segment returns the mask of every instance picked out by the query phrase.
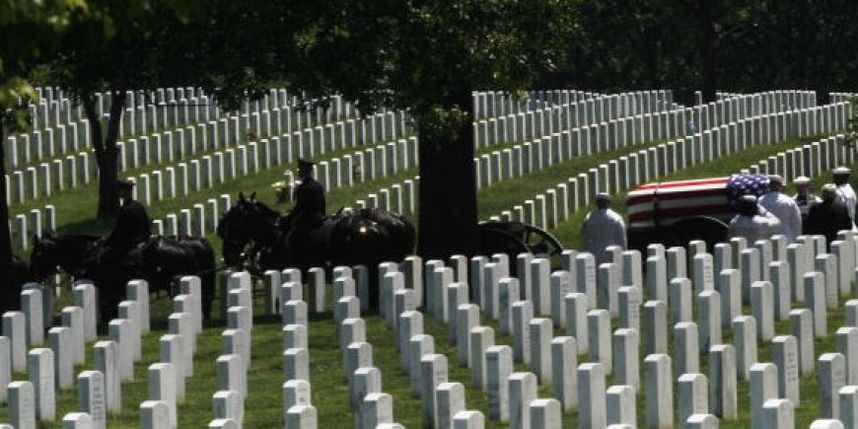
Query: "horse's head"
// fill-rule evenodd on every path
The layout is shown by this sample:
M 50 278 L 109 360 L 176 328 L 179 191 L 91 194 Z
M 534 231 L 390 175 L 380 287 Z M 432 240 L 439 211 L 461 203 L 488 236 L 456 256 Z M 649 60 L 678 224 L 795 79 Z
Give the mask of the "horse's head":
M 76 274 L 93 262 L 98 245 L 99 237 L 90 235 L 64 235 L 53 232 L 44 232 L 41 238 L 35 238 L 30 260 L 30 272 L 35 279 L 40 281 L 61 270 Z
M 246 198 L 240 192 L 237 203 L 230 208 L 218 224 L 217 235 L 222 239 L 222 252 L 225 264 L 234 267 L 240 265 L 243 261 L 242 254 L 247 246 L 251 243 L 268 243 L 274 238 L 275 230 L 268 208 L 256 201 L 254 193 L 250 198 Z
M 37 237 L 34 238 L 34 245 L 31 252 L 30 261 L 30 273 L 35 279 L 40 281 L 57 272 L 62 262 L 64 252 L 63 246 L 57 238 L 56 234 L 52 232 L 48 232 L 43 234 L 41 238 Z

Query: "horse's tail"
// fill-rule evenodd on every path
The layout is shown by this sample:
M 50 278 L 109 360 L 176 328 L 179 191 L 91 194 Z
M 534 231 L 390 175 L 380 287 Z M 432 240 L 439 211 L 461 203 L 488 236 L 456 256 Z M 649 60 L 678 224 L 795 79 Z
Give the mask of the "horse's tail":
M 198 274 L 201 280 L 202 308 L 205 320 L 209 320 L 211 315 L 211 306 L 215 295 L 216 285 L 216 269 L 215 252 L 213 247 L 209 240 L 201 237 L 195 239 L 198 240 L 197 264 Z

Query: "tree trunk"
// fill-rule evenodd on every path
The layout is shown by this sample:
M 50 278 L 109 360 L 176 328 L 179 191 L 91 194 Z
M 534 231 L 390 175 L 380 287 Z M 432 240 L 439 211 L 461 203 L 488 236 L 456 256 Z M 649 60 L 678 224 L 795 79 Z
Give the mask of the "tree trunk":
M 702 0 L 700 3 L 700 14 L 699 23 L 702 31 L 701 38 L 701 86 L 703 101 L 705 103 L 717 101 L 716 88 L 717 90 L 716 65 L 716 35 L 713 11 L 713 5 L 711 0 Z
M 119 203 L 116 193 L 115 185 L 118 178 L 119 164 L 118 160 L 119 152 L 116 146 L 122 114 L 124 110 L 126 95 L 125 91 L 116 91 L 111 98 L 110 115 L 106 135 L 103 131 L 101 119 L 95 109 L 94 96 L 84 97 L 84 109 L 89 121 L 98 170 L 98 184 L 99 182 L 97 217 L 100 220 L 108 220 L 115 217 L 119 208 Z
M 423 129 L 428 125 L 418 119 L 418 129 L 421 139 L 419 147 L 420 161 L 420 177 L 419 196 L 420 210 L 418 240 L 418 253 L 425 259 L 434 259 L 443 258 L 456 254 L 472 256 L 479 252 L 479 235 L 477 225 L 478 218 L 475 181 L 473 126 L 473 103 L 470 91 L 461 91 L 454 99 L 447 102 L 447 107 L 458 106 L 468 117 L 457 129 L 447 133 L 427 132 Z
M 98 168 L 98 182 L 99 187 L 98 192 L 98 204 L 97 217 L 100 221 L 115 218 L 119 208 L 119 201 L 116 193 L 115 184 L 118 177 L 118 151 L 116 147 L 105 148 L 96 152 L 96 161 Z
M 11 237 L 9 225 L 9 211 L 6 203 L 7 197 L 6 188 L 5 145 L 0 144 L 0 311 L 5 311 L 13 309 L 18 301 L 17 293 L 19 289 L 15 283 L 22 280 L 14 278 L 13 259 Z M 5 142 L 3 130 L 3 118 L 0 114 L 0 141 Z

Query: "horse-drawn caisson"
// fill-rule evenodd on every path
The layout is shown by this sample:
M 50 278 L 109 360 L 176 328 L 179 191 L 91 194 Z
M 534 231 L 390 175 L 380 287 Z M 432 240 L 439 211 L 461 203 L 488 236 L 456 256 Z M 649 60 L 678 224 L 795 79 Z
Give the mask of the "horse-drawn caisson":
M 400 262 L 415 251 L 416 229 L 405 217 L 379 208 L 341 209 L 332 215 L 325 215 L 324 191 L 312 180 L 310 163 L 302 162 L 302 183 L 296 190 L 296 206 L 290 213 L 280 213 L 257 200 L 254 193 L 247 197 L 240 192 L 237 201 L 220 220 L 216 232 L 222 243 L 223 267 L 216 267 L 215 253 L 210 243 L 203 237 L 149 235 L 148 220 L 143 209 L 125 193 L 122 208 L 134 208 L 133 215 L 146 220 L 145 228 L 140 219 L 129 219 L 121 212 L 116 228 L 130 228 L 135 231 L 121 231 L 121 251 L 116 248 L 116 231 L 107 238 L 91 235 L 46 233 L 35 241 L 27 274 L 20 277 L 42 282 L 61 270 L 75 279 L 89 279 L 98 287 L 101 316 L 105 321 L 113 318 L 125 291 L 125 284 L 132 279 L 146 279 L 152 292 L 175 292 L 176 279 L 187 274 L 201 277 L 204 316 L 209 317 L 215 290 L 215 274 L 218 269 L 245 270 L 256 276 L 267 270 L 295 267 L 305 271 L 312 267 L 331 269 L 336 266 L 364 265 L 368 268 L 371 286 L 377 284 L 375 270 L 382 261 Z M 480 254 L 505 253 L 512 260 L 520 253 L 528 252 L 552 258 L 556 267 L 563 248 L 559 241 L 545 230 L 524 223 L 491 221 L 480 223 Z M 370 287 L 371 303 L 377 302 L 377 289 Z
M 237 203 L 231 207 L 218 224 L 217 233 L 222 242 L 222 253 L 225 264 L 233 270 L 246 270 L 257 276 L 267 270 L 281 270 L 287 267 L 296 267 L 304 271 L 312 267 L 332 268 L 336 266 L 365 265 L 370 271 L 370 278 L 374 279 L 373 268 L 386 261 L 400 262 L 414 251 L 416 240 L 416 229 L 404 216 L 377 208 L 367 208 L 356 210 L 341 209 L 334 214 L 323 218 L 316 228 L 309 231 L 309 239 L 296 248 L 288 238 L 290 232 L 284 220 L 288 215 L 272 209 L 256 199 L 254 193 L 247 197 L 240 193 Z M 530 225 L 517 222 L 485 222 L 480 224 L 481 254 L 506 253 L 512 260 L 520 253 L 526 252 L 553 257 L 557 261 L 563 249 L 559 241 L 548 232 Z M 371 288 L 369 297 L 373 302 L 378 293 Z

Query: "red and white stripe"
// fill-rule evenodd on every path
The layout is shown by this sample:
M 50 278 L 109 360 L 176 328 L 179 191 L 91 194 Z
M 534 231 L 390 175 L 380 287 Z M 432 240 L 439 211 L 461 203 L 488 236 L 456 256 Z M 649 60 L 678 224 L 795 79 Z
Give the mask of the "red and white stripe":
M 646 184 L 630 192 L 627 197 L 627 208 L 630 227 L 646 227 L 655 225 L 656 215 L 660 225 L 666 226 L 684 218 L 697 215 L 721 217 L 729 217 L 731 213 L 726 190 L 728 181 L 728 177 L 722 177 Z

